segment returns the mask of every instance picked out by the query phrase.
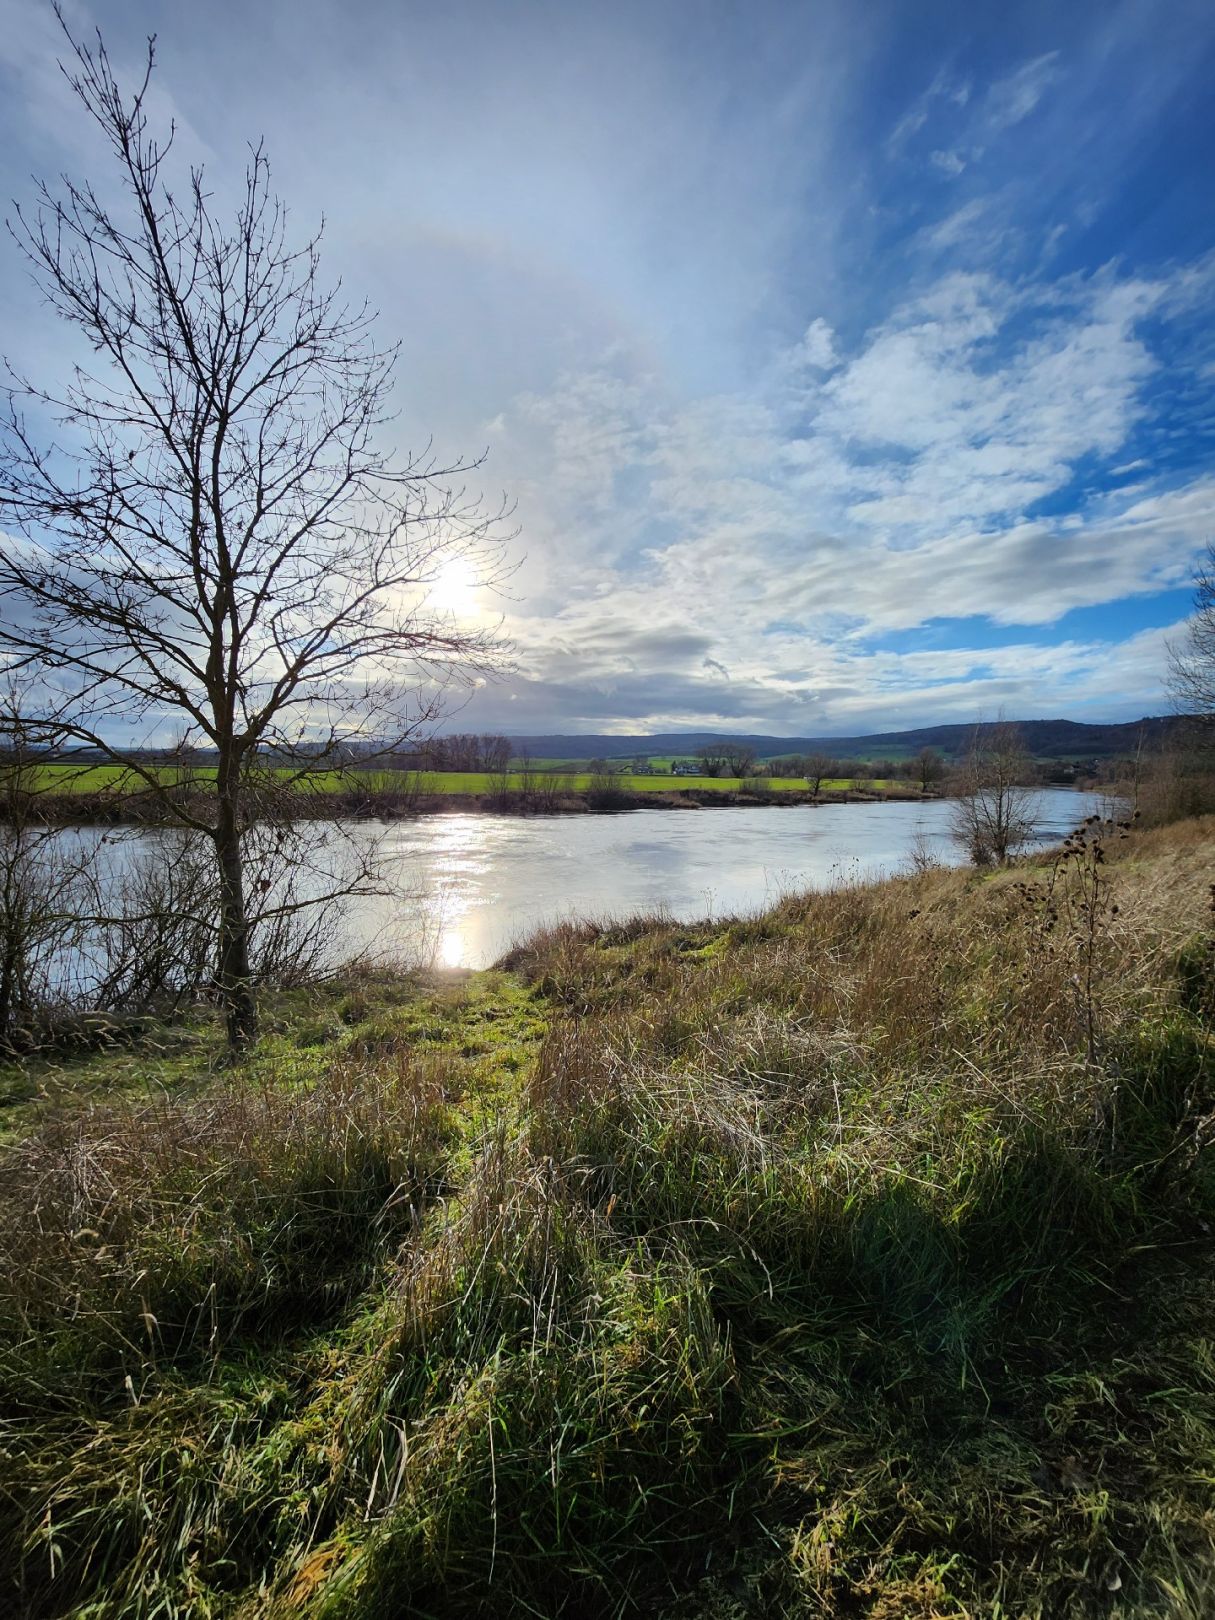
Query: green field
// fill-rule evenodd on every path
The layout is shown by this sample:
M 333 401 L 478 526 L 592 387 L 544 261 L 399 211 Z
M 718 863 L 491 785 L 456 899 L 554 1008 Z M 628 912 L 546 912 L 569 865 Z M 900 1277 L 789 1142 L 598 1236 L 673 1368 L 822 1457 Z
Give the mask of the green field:
M 627 792 L 667 792 L 689 790 L 708 792 L 783 791 L 806 792 L 806 778 L 752 778 L 627 774 L 600 780 L 587 773 L 540 773 L 534 776 L 541 790 L 554 785 L 554 776 L 562 790 L 584 793 L 596 786 L 617 787 Z M 417 781 L 421 792 L 440 794 L 490 794 L 500 790 L 501 778 L 488 773 L 422 772 Z M 844 791 L 856 785 L 852 779 L 825 780 L 822 788 L 832 791 Z M 523 791 L 526 779 L 522 773 L 512 772 L 506 778 L 510 791 Z M 871 783 L 874 787 L 887 788 L 896 784 L 883 780 Z
M 627 792 L 665 792 L 691 790 L 704 792 L 773 791 L 807 791 L 805 778 L 736 778 L 724 777 L 626 774 L 603 781 L 585 773 L 542 772 L 531 773 L 530 781 L 542 791 L 549 789 L 584 793 L 596 786 L 615 786 Z M 382 790 L 441 795 L 488 795 L 501 791 L 502 777 L 485 772 L 404 772 L 375 770 L 364 773 L 319 772 L 308 779 L 308 790 L 320 792 Z M 139 772 L 117 765 L 80 766 L 56 763 L 38 767 L 38 788 L 56 794 L 138 793 L 147 787 Z M 530 777 L 513 770 L 504 778 L 509 792 L 523 793 Z M 215 779 L 214 767 L 198 767 L 181 779 L 203 782 Z M 836 779 L 823 782 L 825 791 L 846 791 L 856 786 L 852 779 Z M 173 767 L 162 767 L 156 773 L 159 780 L 171 785 L 180 775 Z M 868 785 L 884 789 L 896 784 L 877 779 Z
M 80 765 L 55 763 L 38 766 L 33 773 L 36 790 L 61 794 L 114 793 L 145 791 L 148 783 L 140 772 L 121 766 L 108 764 Z M 160 767 L 153 772 L 157 780 L 167 785 L 179 780 L 212 781 L 216 775 L 214 767 L 202 766 L 183 773 L 172 767 Z

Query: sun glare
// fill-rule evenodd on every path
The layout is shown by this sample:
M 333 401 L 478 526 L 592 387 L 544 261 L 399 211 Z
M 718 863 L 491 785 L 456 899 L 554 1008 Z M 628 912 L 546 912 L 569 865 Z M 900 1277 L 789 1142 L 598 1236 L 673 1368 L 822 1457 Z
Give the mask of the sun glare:
M 465 557 L 457 556 L 449 559 L 440 566 L 430 587 L 428 599 L 430 605 L 435 611 L 460 618 L 474 614 L 477 610 L 476 592 L 477 576 L 472 563 Z

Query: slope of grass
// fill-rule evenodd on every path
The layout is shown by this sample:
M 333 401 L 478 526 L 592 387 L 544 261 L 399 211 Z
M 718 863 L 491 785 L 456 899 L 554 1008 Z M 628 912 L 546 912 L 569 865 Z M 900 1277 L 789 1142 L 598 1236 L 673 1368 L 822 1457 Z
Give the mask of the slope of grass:
M 949 871 L 786 901 L 763 917 L 685 927 L 662 921 L 561 928 L 528 943 L 498 973 L 416 985 L 371 980 L 280 1001 L 246 1070 L 212 1073 L 204 1028 L 160 1058 L 142 1047 L 41 1075 L 22 1099 L 0 1189 L 0 1609 L 33 1616 L 665 1615 L 690 1620 L 744 1616 L 1018 1616 L 1196 1620 L 1215 1611 L 1215 1102 L 1209 1019 L 1215 1006 L 1208 823 L 1196 823 L 985 878 Z

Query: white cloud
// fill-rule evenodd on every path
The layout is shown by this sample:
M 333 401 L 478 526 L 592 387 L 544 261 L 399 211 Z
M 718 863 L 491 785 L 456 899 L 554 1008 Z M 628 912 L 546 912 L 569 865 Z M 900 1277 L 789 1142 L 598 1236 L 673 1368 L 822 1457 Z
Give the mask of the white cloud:
M 815 319 L 808 327 L 796 352 L 796 358 L 804 364 L 819 370 L 832 370 L 837 363 L 834 332 L 829 324 L 820 317 Z
M 1052 51 L 1028 61 L 1014 72 L 992 84 L 985 97 L 984 112 L 989 128 L 998 132 L 1020 123 L 1033 112 L 1047 91 L 1062 75 L 1058 63 L 1059 51 Z
M 931 154 L 931 162 L 941 171 L 949 177 L 957 177 L 966 169 L 966 160 L 955 150 L 934 150 Z
M 1155 365 L 1138 323 L 1169 308 L 1172 284 L 1105 275 L 1029 286 L 985 274 L 950 274 L 891 311 L 847 356 L 821 319 L 769 373 L 768 392 L 675 401 L 651 378 L 612 372 L 571 379 L 551 398 L 522 400 L 506 414 L 508 435 L 522 422 L 547 439 L 547 475 L 529 477 L 521 519 L 559 553 L 542 603 L 521 602 L 512 622 L 525 665 L 514 702 L 553 706 L 573 725 L 751 724 L 776 731 L 898 722 L 1026 703 L 1037 712 L 1147 702 L 1165 665 L 1158 635 L 1122 648 L 1101 641 L 1052 647 L 1036 632 L 1015 648 L 891 653 L 866 650 L 873 637 L 910 635 L 932 619 L 985 618 L 995 625 L 1048 627 L 1071 610 L 1180 586 L 1215 520 L 1215 479 L 1132 488 L 1065 506 L 1055 518 L 1027 516 L 1037 502 L 1066 488 L 1080 463 L 1115 459 L 1141 419 Z
M 926 99 L 914 105 L 895 126 L 888 139 L 888 148 L 892 153 L 900 151 L 919 131 L 927 121 L 929 113 Z
M 897 157 L 923 128 L 941 102 L 956 108 L 963 108 L 970 98 L 971 86 L 968 80 L 958 81 L 944 68 L 940 68 L 927 89 L 911 105 L 887 138 L 886 147 L 888 155 Z
M 755 729 L 780 734 L 874 730 L 970 718 L 1005 706 L 1013 713 L 1041 716 L 1065 712 L 1077 717 L 1114 718 L 1161 707 L 1166 643 L 1179 626 L 1144 631 L 1120 641 L 1069 641 L 1051 646 L 1029 640 L 985 650 L 927 650 L 901 653 L 812 638 L 764 643 L 765 659 L 750 661 L 727 676 L 717 660 L 705 659 L 696 668 L 674 661 L 653 668 L 628 670 L 601 664 L 593 645 L 570 652 L 553 668 L 543 659 L 490 699 L 496 721 L 518 730 L 568 728 L 622 731 L 710 726 L 725 729 Z M 617 617 L 611 628 L 627 635 L 627 627 Z
M 1058 50 L 1030 59 L 1012 72 L 990 83 L 984 95 L 972 102 L 970 81 L 956 82 L 945 69 L 940 69 L 926 91 L 915 100 L 893 129 L 885 144 L 888 157 L 901 158 L 927 127 L 936 138 L 927 160 L 939 172 L 954 179 L 983 157 L 990 141 L 1029 118 L 1051 87 L 1062 77 Z
M 923 245 L 932 255 L 943 255 L 962 244 L 973 245 L 978 235 L 977 227 L 990 213 L 991 205 L 985 197 L 972 199 L 930 226 L 925 227 L 919 234 Z M 997 230 L 994 235 L 998 241 L 1003 235 L 1003 230 Z M 987 231 L 989 241 L 992 234 Z
M 893 451 L 870 466 L 855 466 L 851 515 L 862 523 L 949 531 L 960 524 L 1008 518 L 1065 484 L 1081 457 L 1115 453 L 1142 411 L 1140 392 L 1155 365 L 1135 326 L 1162 298 L 1163 288 L 1149 283 L 1101 283 L 1056 288 L 1044 297 L 981 275 L 955 275 L 940 281 L 930 296 L 905 305 L 874 333 L 861 353 L 824 387 L 814 431 L 839 443 Z M 1027 335 L 1008 349 L 1005 329 L 1027 328 Z

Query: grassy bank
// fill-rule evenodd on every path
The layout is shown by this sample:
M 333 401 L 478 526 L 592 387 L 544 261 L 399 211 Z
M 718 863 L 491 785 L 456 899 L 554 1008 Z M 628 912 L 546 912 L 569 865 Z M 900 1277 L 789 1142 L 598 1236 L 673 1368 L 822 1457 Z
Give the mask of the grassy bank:
M 534 940 L 495 973 L 418 984 L 370 980 L 279 998 L 265 1039 L 244 1070 L 220 1073 L 205 1018 L 124 1050 L 10 1072 L 0 1208 L 0 1573 L 12 1611 L 35 1616 L 344 1616 L 649 1613 L 698 1620 L 746 1615 L 1199 1618 L 1215 1611 L 1215 1105 L 1210 821 L 1079 847 L 1057 864 L 982 877 L 943 871 L 784 902 L 763 917 L 707 924 L 560 928 Z
M 291 783 L 285 773 L 266 773 L 267 798 L 277 814 L 298 817 L 393 817 L 465 810 L 512 814 L 623 810 L 633 808 L 691 808 L 745 804 L 794 804 L 862 797 L 917 799 L 923 796 L 914 785 L 904 781 L 837 779 L 822 782 L 816 797 L 804 779 L 703 777 L 632 773 L 604 778 L 583 773 L 510 772 L 498 775 L 484 772 L 328 771 Z M 135 771 L 116 765 L 43 764 L 29 769 L 29 793 L 41 816 L 68 823 L 159 823 L 169 818 L 162 795 Z M 204 814 L 215 771 L 203 766 L 184 773 L 164 766 L 152 772 L 159 789 Z
M 588 793 L 604 780 L 584 771 L 539 771 L 503 773 L 442 771 L 318 772 L 308 778 L 308 790 L 319 795 L 348 793 L 354 791 L 485 797 L 502 792 L 521 794 L 555 780 L 562 791 Z M 37 790 L 56 796 L 112 794 L 123 797 L 139 793 L 147 784 L 138 772 L 116 765 L 79 766 L 53 763 L 38 766 L 31 772 Z M 657 771 L 645 774 L 625 772 L 606 780 L 627 792 L 654 793 L 682 790 L 733 794 L 762 782 L 775 792 L 807 791 L 805 778 L 692 776 Z M 214 780 L 214 768 L 201 766 L 184 773 L 172 767 L 155 768 L 151 773 L 164 786 L 205 784 Z M 822 781 L 822 791 L 848 792 L 858 786 L 854 778 L 835 778 Z M 866 778 L 865 788 L 911 790 L 908 783 Z

